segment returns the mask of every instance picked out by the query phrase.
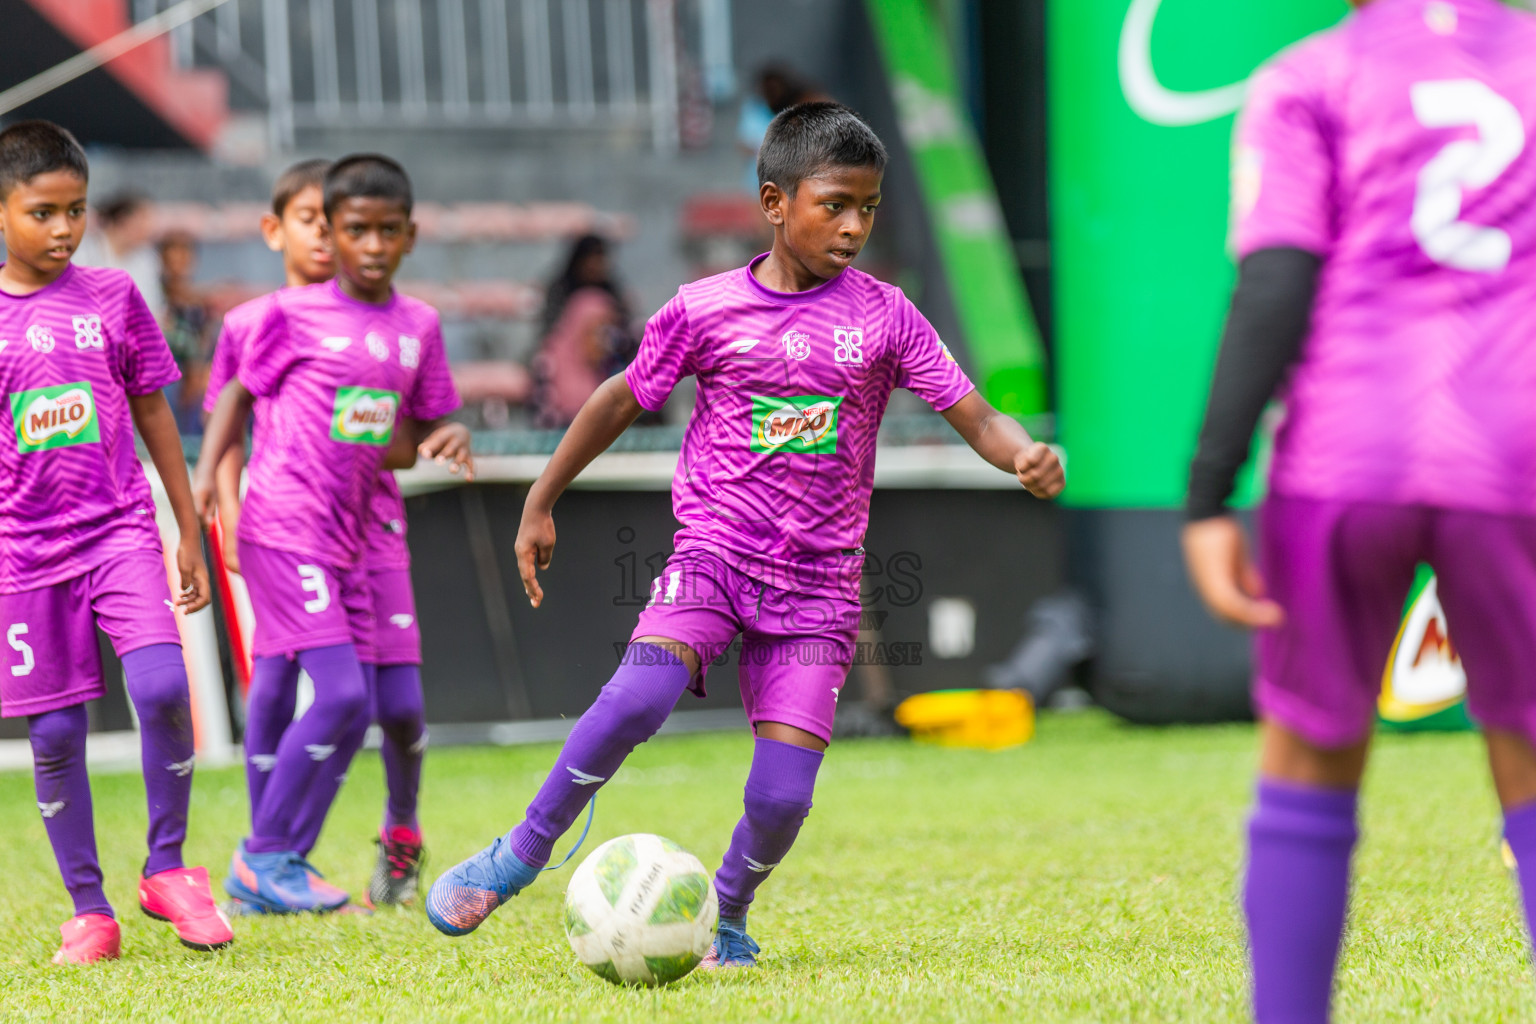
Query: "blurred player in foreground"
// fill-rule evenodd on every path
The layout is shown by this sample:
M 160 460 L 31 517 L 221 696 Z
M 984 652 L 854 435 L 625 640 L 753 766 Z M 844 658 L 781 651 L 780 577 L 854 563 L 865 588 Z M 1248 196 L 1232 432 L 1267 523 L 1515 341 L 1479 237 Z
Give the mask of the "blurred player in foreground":
M 1264 723 L 1259 786 L 1250 826 L 1245 894 L 1257 1018 L 1262 1022 L 1325 1022 L 1345 918 L 1357 800 L 1379 684 L 1417 562 L 1432 564 L 1469 681 L 1469 708 L 1485 729 L 1492 771 L 1530 915 L 1536 902 L 1536 393 L 1536 31 L 1536 20 L 1489 0 L 1372 0 L 1343 24 L 1289 50 L 1256 78 L 1239 127 L 1235 174 L 1235 239 L 1241 266 L 1190 483 L 1184 547 L 1193 583 L 1215 616 L 1256 630 L 1255 702 Z M 1258 566 L 1250 561 L 1241 527 L 1224 507 L 1262 409 L 1284 379 L 1286 408 L 1259 523 Z
M 125 271 L 73 267 L 70 261 L 84 234 L 88 170 L 85 155 L 72 135 L 50 122 L 25 121 L 0 131 L 0 223 L 7 254 L 0 271 L 0 389 L 7 395 L 10 423 L 0 454 L 0 624 L 7 642 L 0 650 L 0 703 L 5 717 L 27 716 L 39 809 L 74 907 L 54 963 L 87 963 L 120 955 L 120 929 L 102 889 L 85 755 L 89 701 L 106 694 L 95 628 L 106 632 L 123 664 L 127 689 L 139 718 L 149 818 L 149 853 L 138 885 L 144 913 L 170 922 L 183 944 L 198 950 L 222 949 L 234 936 L 212 900 L 206 868 L 185 868 L 182 858 L 194 761 L 194 740 L 188 683 L 175 615 L 207 606 L 210 589 L 179 436 L 162 389 L 179 376 L 157 322 Z M 135 426 L 158 470 L 182 535 L 176 554 L 182 591 L 172 601 L 150 488 L 134 451 Z
M 810 808 L 812 791 L 853 653 L 878 424 L 893 389 L 907 387 L 931 403 L 981 455 L 1041 498 L 1058 494 L 1064 478 L 1056 455 L 980 397 L 931 327 L 899 290 L 849 267 L 870 236 L 887 156 L 879 139 L 854 113 L 835 103 L 815 102 L 790 108 L 774 119 L 759 156 L 760 203 L 775 232 L 773 250 L 741 269 L 686 285 L 649 323 L 635 363 L 603 384 L 579 414 L 526 500 L 516 548 L 524 588 L 536 608 L 544 598 L 535 570 L 549 567 L 555 541 L 552 507 L 567 485 L 643 411 L 660 409 L 681 377 L 696 375 L 699 389 L 674 486 L 676 551 L 657 580 L 620 666 L 574 729 L 522 824 L 437 880 L 426 899 L 429 918 L 446 934 L 464 935 L 537 877 L 557 839 L 633 749 L 657 731 L 687 687 L 703 694 L 707 666 L 740 634 L 742 696 L 757 738 L 741 818 L 716 879 L 722 920 L 706 967 L 751 966 L 759 947 L 746 934 L 746 915 L 756 889 L 788 852 Z
M 374 635 L 363 656 L 376 661 L 370 680 L 370 718 L 380 724 L 387 790 L 386 816 L 378 837 L 379 855 L 369 887 L 369 902 L 374 905 L 410 903 L 416 896 L 423 846 L 416 812 L 427 728 L 420 676 L 420 636 L 410 579 L 404 502 L 391 470 L 382 471 L 365 522 L 364 568 L 372 603 Z M 262 217 L 262 233 L 269 247 L 283 256 L 286 287 L 293 288 L 330 281 L 336 270 L 323 209 L 323 182 L 330 161 L 308 160 L 288 168 L 274 184 L 272 212 Z M 299 667 L 295 660 L 281 654 L 256 658 L 247 707 L 245 742 L 246 769 L 253 819 L 274 766 L 277 748 L 296 711 Z M 210 373 L 205 409 L 210 414 L 224 385 L 233 378 L 252 332 L 259 326 L 273 299 L 264 295 L 227 313 Z M 217 468 L 218 512 L 226 567 L 238 572 L 237 535 L 244 447 L 238 440 Z M 316 780 L 297 821 L 293 847 L 306 858 L 317 841 L 325 816 L 345 775 L 345 766 Z M 454 423 L 445 429 L 467 447 L 467 428 Z M 252 409 L 260 432 L 262 401 Z M 432 457 L 444 438 L 423 448 Z
M 315 702 L 299 720 L 282 728 L 249 836 L 234 853 L 225 891 L 248 908 L 271 913 L 334 910 L 347 903 L 348 894 L 324 882 L 305 858 L 366 728 L 370 692 L 363 665 L 372 659 L 374 604 L 364 561 L 369 515 L 381 470 L 414 461 L 420 435 L 423 449 L 468 469 L 467 435 L 441 419 L 458 407 L 434 309 L 395 293 L 391 280 L 414 241 L 411 183 L 399 165 L 385 157 L 366 155 L 346 158 L 329 168 L 324 180 L 324 216 L 331 229 L 338 274 L 331 282 L 285 289 L 269 297 L 262 319 L 245 340 L 234 379 L 224 385 L 211 417 L 193 485 L 198 511 L 210 524 L 215 513 L 216 467 L 238 438 L 255 399 L 262 400 L 246 500 L 239 524 L 239 561 L 257 617 L 253 649 L 258 658 L 294 658 L 315 683 Z

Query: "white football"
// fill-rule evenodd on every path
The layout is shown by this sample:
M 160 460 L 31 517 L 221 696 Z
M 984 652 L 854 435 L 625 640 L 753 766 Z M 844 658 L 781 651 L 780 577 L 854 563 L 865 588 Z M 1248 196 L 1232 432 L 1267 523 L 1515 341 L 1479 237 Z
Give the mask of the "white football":
M 687 975 L 711 949 L 718 921 L 718 898 L 710 876 L 699 859 L 671 840 L 648 834 L 633 834 L 612 839 L 592 851 L 574 872 L 566 893 L 565 924 L 568 941 L 579 960 L 600 976 L 617 984 L 664 985 Z

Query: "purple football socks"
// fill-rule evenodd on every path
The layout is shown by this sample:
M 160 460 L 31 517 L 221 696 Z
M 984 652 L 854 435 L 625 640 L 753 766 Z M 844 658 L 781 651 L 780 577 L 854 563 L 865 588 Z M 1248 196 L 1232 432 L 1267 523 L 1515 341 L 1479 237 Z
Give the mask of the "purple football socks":
M 1529 933 L 1536 935 L 1536 803 L 1529 803 L 1505 812 L 1504 834 L 1517 863 L 1517 869 Z
M 34 759 L 34 779 L 38 806 L 66 888 L 73 901 L 75 915 L 94 914 L 114 915 L 104 893 L 94 833 L 92 805 L 85 755 L 88 715 L 85 705 L 81 704 L 28 717 L 29 737 Z
M 733 833 L 731 844 L 715 877 L 721 919 L 744 919 L 757 889 L 790 850 L 809 811 L 816 777 L 824 756 L 821 752 L 762 737 L 755 740 L 754 755 L 744 794 L 745 813 Z
M 372 717 L 382 731 L 381 757 L 383 761 L 387 791 L 385 828 L 406 827 L 419 832 L 417 816 L 418 797 L 423 761 L 428 739 L 419 666 L 413 664 L 379 665 L 373 693 Z
M 292 837 L 306 796 L 314 790 L 321 774 L 344 775 L 351 757 L 343 757 L 350 737 L 357 731 L 359 720 L 366 717 L 368 698 L 363 668 L 351 643 L 299 652 L 299 663 L 315 683 L 315 700 L 302 717 L 283 733 L 276 752 L 277 759 L 254 817 L 252 834 L 245 847 L 251 853 L 269 853 L 294 849 Z
M 251 683 L 247 697 L 244 743 L 245 767 L 253 826 L 256 814 L 277 759 L 277 749 L 283 735 L 292 723 L 296 709 L 299 668 L 297 662 L 280 655 L 255 658 Z
M 631 644 L 617 671 L 573 728 L 551 772 L 530 805 L 525 820 L 510 832 L 510 846 L 520 861 L 535 868 L 548 864 L 554 842 L 566 832 L 597 789 L 608 780 L 637 745 L 649 739 L 662 725 L 689 682 L 689 672 L 682 662 L 665 649 L 646 643 Z
M 139 719 L 142 763 L 148 806 L 148 857 L 144 869 L 145 876 L 183 866 L 182 845 L 185 839 L 195 757 L 194 736 L 187 676 L 181 646 L 174 644 L 155 644 L 122 655 L 127 690 Z
M 1253 972 L 1255 1018 L 1261 1024 L 1327 1024 L 1333 977 L 1344 929 L 1348 898 L 1351 853 L 1357 839 L 1356 791 L 1323 789 L 1262 779 L 1249 828 L 1249 859 L 1244 895 Z
M 326 819 L 347 776 L 351 763 L 365 742 L 369 719 L 366 709 L 355 718 L 336 745 L 336 752 L 317 773 L 309 789 L 303 794 L 298 810 L 293 819 L 287 849 L 296 850 L 307 857 L 317 843 Z M 373 691 L 376 665 L 363 663 L 361 667 L 368 693 Z

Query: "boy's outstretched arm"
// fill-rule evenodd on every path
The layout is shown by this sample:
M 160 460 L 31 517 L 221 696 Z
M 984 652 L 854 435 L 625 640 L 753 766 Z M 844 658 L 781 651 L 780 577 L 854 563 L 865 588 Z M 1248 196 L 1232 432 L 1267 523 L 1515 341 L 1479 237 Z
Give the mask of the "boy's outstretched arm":
M 216 484 L 217 470 L 226 452 L 240 440 L 248 416 L 253 403 L 253 396 L 241 381 L 233 378 L 223 389 L 212 413 L 206 423 L 202 447 L 193 477 L 191 496 L 197 517 L 211 530 L 216 512 Z
M 553 505 L 569 484 L 598 455 L 607 449 L 619 435 L 633 423 L 643 410 L 621 372 L 608 379 L 590 396 L 561 440 L 549 462 L 531 488 L 526 499 L 515 547 L 520 575 L 531 605 L 536 608 L 542 603 L 542 589 L 536 577 L 536 570 L 549 568 L 556 537 L 552 515 Z
M 1051 446 L 1033 440 L 1025 429 L 1014 419 L 997 411 L 978 392 L 974 390 L 941 414 L 974 450 L 990 463 L 1004 472 L 1014 473 L 1023 487 L 1036 497 L 1049 499 L 1057 496 L 1064 487 L 1064 469 Z
M 180 576 L 180 592 L 174 595 L 174 604 L 189 614 L 207 606 L 211 598 L 209 577 L 202 550 L 199 525 L 189 484 L 184 453 L 174 416 L 163 393 L 156 391 L 145 395 L 128 396 L 132 417 L 160 477 L 178 525 L 180 536 L 177 553 L 177 563 Z

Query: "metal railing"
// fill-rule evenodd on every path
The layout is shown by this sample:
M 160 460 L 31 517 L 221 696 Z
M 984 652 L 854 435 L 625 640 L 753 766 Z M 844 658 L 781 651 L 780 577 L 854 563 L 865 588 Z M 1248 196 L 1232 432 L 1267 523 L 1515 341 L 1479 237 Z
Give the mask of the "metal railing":
M 549 129 L 629 129 L 648 133 L 658 151 L 671 152 L 678 147 L 678 67 L 680 38 L 678 0 L 231 0 L 171 32 L 173 58 L 180 66 L 215 65 L 265 108 L 273 149 L 290 150 L 297 131 L 360 128 Z M 141 22 L 169 6 L 172 0 L 128 0 L 133 18 Z

